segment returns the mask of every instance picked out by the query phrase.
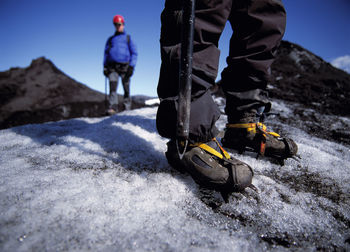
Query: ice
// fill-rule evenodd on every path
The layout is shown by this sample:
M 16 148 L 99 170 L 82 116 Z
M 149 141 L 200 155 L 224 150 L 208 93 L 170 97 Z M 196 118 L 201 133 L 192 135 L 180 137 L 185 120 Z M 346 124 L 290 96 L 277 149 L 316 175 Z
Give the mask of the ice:
M 288 56 L 293 60 L 294 60 L 296 64 L 300 67 L 300 69 L 304 71 L 306 70 L 304 66 L 300 63 L 304 60 L 308 60 L 308 61 L 313 63 L 313 67 L 316 69 L 319 69 L 322 63 L 322 60 L 311 53 L 310 53 L 307 51 L 301 50 L 295 47 L 294 47 L 292 51 L 290 52 Z
M 164 155 L 167 140 L 158 135 L 155 125 L 156 107 L 128 111 L 110 117 L 96 118 L 82 118 L 50 123 L 22 126 L 0 131 L 0 167 L 1 171 L 0 190 L 0 251 L 216 251 L 283 251 L 291 249 L 303 251 L 328 250 L 349 250 L 350 196 L 350 152 L 347 146 L 314 137 L 299 129 L 274 121 L 274 125 L 291 134 L 299 145 L 300 161 L 289 159 L 283 167 L 265 159 L 257 159 L 255 154 L 230 154 L 253 167 L 255 174 L 253 182 L 258 189 L 258 193 L 249 189 L 243 194 L 235 193 L 230 196 L 229 203 L 224 202 L 220 193 L 201 188 L 186 174 L 180 174 L 168 165 Z M 290 117 L 292 111 L 287 105 L 280 101 L 274 104 L 276 111 Z M 227 118 L 223 115 L 217 124 L 220 129 L 224 128 Z M 342 118 L 342 122 L 349 123 L 348 118 Z
M 155 99 L 150 99 L 145 101 L 145 104 L 150 106 L 151 105 L 155 105 L 160 103 L 160 102 L 159 98 L 153 98 Z

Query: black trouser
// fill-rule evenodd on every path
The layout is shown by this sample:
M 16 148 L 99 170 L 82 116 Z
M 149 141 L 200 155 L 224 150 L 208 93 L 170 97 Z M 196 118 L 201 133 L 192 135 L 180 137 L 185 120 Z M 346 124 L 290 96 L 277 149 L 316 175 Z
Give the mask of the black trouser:
M 268 109 L 270 105 L 266 90 L 269 79 L 270 69 L 276 49 L 284 33 L 286 18 L 285 10 L 280 0 L 196 0 L 196 11 L 192 77 L 192 97 L 190 121 L 190 139 L 195 142 L 200 141 L 205 142 L 216 136 L 217 132 L 215 124 L 220 115 L 218 109 L 211 96 L 209 88 L 214 84 L 217 75 L 219 58 L 218 41 L 227 21 L 229 21 L 234 31 L 230 41 L 230 51 L 227 60 L 227 67 L 223 70 L 221 83 L 226 96 L 227 102 L 225 110 L 229 121 L 237 121 L 243 112 L 264 106 Z M 157 115 L 157 128 L 161 136 L 174 139 L 176 135 L 177 100 L 179 81 L 179 68 L 181 33 L 182 17 L 182 1 L 176 0 L 166 0 L 164 9 L 161 15 L 162 24 L 160 41 L 161 47 L 161 57 L 162 61 L 158 86 L 158 95 L 161 100 Z
M 128 74 L 128 64 L 116 64 L 113 66 L 108 67 L 109 69 L 109 73 L 108 75 L 110 88 L 109 101 L 109 107 L 115 109 L 117 109 L 118 103 L 117 93 L 117 89 L 119 77 L 121 77 L 123 87 L 124 91 L 124 100 L 129 100 L 130 98 L 130 79 L 131 75 Z
M 119 75 L 121 78 L 124 91 L 124 98 L 129 98 L 130 96 L 130 76 L 129 76 L 125 73 L 112 72 L 109 74 L 110 86 L 110 92 L 116 92 L 117 88 L 118 81 Z

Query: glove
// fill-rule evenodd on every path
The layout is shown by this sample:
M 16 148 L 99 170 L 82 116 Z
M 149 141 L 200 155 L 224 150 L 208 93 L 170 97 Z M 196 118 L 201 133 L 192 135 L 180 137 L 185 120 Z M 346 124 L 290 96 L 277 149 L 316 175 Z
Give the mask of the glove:
M 134 71 L 134 67 L 129 65 L 128 70 L 127 68 L 126 76 L 131 77 L 132 76 Z
M 109 71 L 107 67 L 104 67 L 103 69 L 103 73 L 106 77 L 107 76 L 109 75 Z

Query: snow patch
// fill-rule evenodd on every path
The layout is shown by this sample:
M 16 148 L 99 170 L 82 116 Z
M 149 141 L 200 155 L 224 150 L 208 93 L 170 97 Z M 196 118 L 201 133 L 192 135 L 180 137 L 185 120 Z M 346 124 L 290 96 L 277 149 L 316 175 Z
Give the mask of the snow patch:
M 308 69 L 305 69 L 304 64 L 301 63 L 301 61 L 307 60 L 308 62 L 312 62 L 312 64 L 315 69 L 319 69 L 322 63 L 322 61 L 314 55 L 309 53 L 306 51 L 299 51 L 298 49 L 294 48 L 289 54 L 288 56 L 298 65 L 301 70 L 305 71 Z
M 153 105 L 159 105 L 160 104 L 160 100 L 157 98 L 153 98 L 155 99 L 150 99 L 145 101 L 145 104 L 150 106 Z
M 48 250 L 103 251 L 272 251 L 331 249 L 350 250 L 349 244 L 350 200 L 350 153 L 348 148 L 342 145 L 313 137 L 298 129 L 272 120 L 273 124 L 292 135 L 299 145 L 300 162 L 291 159 L 282 167 L 266 159 L 256 159 L 256 154 L 231 152 L 232 156 L 245 162 L 254 168 L 255 175 L 253 182 L 260 192 L 247 190 L 245 196 L 235 193 L 230 196 L 230 203 L 224 203 L 219 193 L 200 188 L 188 174 L 180 174 L 168 165 L 164 155 L 167 140 L 158 135 L 155 126 L 156 108 L 145 108 L 117 114 L 111 117 L 75 119 L 51 123 L 21 126 L 0 131 L 0 167 L 1 171 L 0 190 L 0 251 L 43 251 Z M 273 104 L 274 109 L 289 116 L 292 110 L 280 100 Z M 225 127 L 226 117 L 222 115 L 217 124 L 221 130 Z M 344 117 L 344 123 L 350 123 Z

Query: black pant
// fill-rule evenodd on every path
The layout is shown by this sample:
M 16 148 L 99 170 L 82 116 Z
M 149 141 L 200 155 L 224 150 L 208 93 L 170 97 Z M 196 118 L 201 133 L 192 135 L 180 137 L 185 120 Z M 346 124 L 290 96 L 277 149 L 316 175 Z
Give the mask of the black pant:
M 190 121 L 190 139 L 195 142 L 200 141 L 205 142 L 216 136 L 217 132 L 215 124 L 220 114 L 211 96 L 209 88 L 214 84 L 218 71 L 218 65 L 220 52 L 218 48 L 218 41 L 227 21 L 229 21 L 234 31 L 230 41 L 230 51 L 227 60 L 227 66 L 222 73 L 221 84 L 226 96 L 227 102 L 225 110 L 229 121 L 235 121 L 246 111 L 264 106 L 268 109 L 270 105 L 266 89 L 269 79 L 270 69 L 276 49 L 284 33 L 286 20 L 285 10 L 280 0 L 196 0 L 195 30 L 193 54 L 192 85 L 192 97 Z M 174 139 L 176 135 L 177 100 L 179 81 L 179 69 L 182 17 L 182 1 L 174 0 L 166 0 L 164 9 L 161 15 L 162 24 L 160 41 L 161 47 L 161 57 L 162 61 L 158 86 L 158 95 L 161 100 L 157 115 L 157 128 L 161 136 Z
M 129 64 L 125 63 L 116 63 L 108 66 L 108 72 L 109 72 L 108 76 L 110 83 L 110 92 L 116 92 L 119 77 L 121 77 L 124 91 L 124 98 L 129 98 L 130 94 L 130 80 L 132 73 L 130 73 L 129 68 Z
M 121 78 L 124 91 L 124 98 L 129 98 L 130 96 L 130 76 L 129 76 L 125 73 L 111 72 L 108 77 L 109 78 L 110 86 L 110 93 L 118 91 L 117 90 L 119 75 Z

